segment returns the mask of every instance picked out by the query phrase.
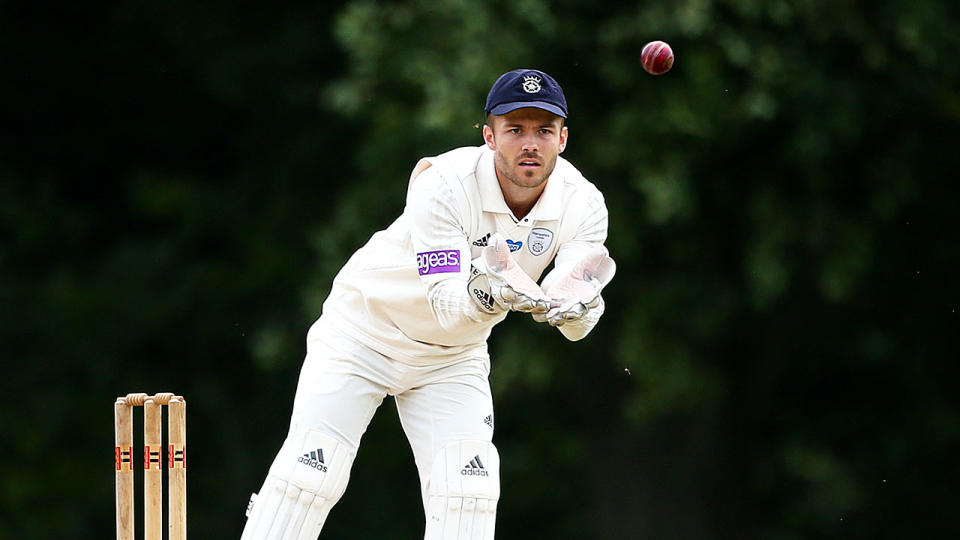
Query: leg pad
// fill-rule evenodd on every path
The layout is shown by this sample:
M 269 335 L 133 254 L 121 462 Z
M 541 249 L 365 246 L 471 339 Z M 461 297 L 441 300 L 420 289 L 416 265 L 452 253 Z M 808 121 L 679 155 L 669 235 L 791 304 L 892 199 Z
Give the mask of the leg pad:
M 248 519 L 241 540 L 316 540 L 330 510 L 343 494 L 347 484 L 350 470 L 354 457 L 339 440 L 317 430 L 290 432 L 277 456 L 259 493 L 252 497 L 247 513 Z
M 493 444 L 485 441 L 458 441 L 442 448 L 433 462 L 427 489 L 427 516 L 425 540 L 493 540 L 494 534 L 497 502 L 500 494 L 499 475 L 499 456 Z

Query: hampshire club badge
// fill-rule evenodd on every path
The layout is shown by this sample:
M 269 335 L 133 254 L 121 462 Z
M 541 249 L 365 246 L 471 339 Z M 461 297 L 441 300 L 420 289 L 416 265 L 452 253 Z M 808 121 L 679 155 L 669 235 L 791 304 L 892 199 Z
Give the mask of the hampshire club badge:
M 537 256 L 542 254 L 551 246 L 554 234 L 552 231 L 544 228 L 533 228 L 529 234 L 527 242 L 528 249 L 533 255 Z
M 530 93 L 536 93 L 540 92 L 541 88 L 540 84 L 541 80 L 538 76 L 525 76 L 523 80 L 522 87 L 525 92 Z

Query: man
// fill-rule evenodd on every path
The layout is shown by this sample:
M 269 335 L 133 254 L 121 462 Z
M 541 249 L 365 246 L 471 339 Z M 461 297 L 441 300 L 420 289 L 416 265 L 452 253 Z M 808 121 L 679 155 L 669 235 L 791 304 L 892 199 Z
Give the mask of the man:
M 582 339 L 598 321 L 605 306 L 599 294 L 616 270 L 604 247 L 608 214 L 600 192 L 560 155 L 567 143 L 567 104 L 561 88 L 547 73 L 525 68 L 503 74 L 491 88 L 486 102 L 487 124 L 483 127 L 484 146 L 462 148 L 419 161 L 410 177 L 405 211 L 391 226 L 377 233 L 351 257 L 336 277 L 321 316 L 310 329 L 289 432 L 258 495 L 253 496 L 242 540 L 316 540 L 328 513 L 344 492 L 362 434 L 386 394 L 395 396 L 402 425 L 413 450 L 420 477 L 426 520 L 425 540 L 492 540 L 499 489 L 499 456 L 492 442 L 493 415 L 486 341 L 492 327 L 512 311 L 530 313 L 535 320 L 555 326 L 570 340 Z M 552 261 L 556 265 L 539 287 L 536 281 Z

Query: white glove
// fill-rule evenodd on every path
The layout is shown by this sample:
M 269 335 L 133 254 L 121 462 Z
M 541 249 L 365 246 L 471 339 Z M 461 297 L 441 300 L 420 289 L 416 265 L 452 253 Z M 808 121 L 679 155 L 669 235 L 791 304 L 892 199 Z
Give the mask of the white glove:
M 488 245 L 483 251 L 479 260 L 485 268 L 485 274 L 478 271 L 468 285 L 472 297 L 476 299 L 482 308 L 489 313 L 497 312 L 489 302 L 484 302 L 482 294 L 475 291 L 482 290 L 482 286 L 478 286 L 481 276 L 485 276 L 489 284 L 489 293 L 495 303 L 504 309 L 539 314 L 544 314 L 560 304 L 551 301 L 541 289 L 512 258 L 508 245 L 499 234 L 493 234 L 488 241 Z
M 612 279 L 616 271 L 616 266 L 613 259 L 609 257 L 605 248 L 599 247 L 592 250 L 576 263 L 568 274 L 546 288 L 544 292 L 555 304 L 547 313 L 536 313 L 532 316 L 538 322 L 547 322 L 552 326 L 560 326 L 566 323 L 580 319 L 590 310 L 600 305 L 601 301 L 600 292 Z

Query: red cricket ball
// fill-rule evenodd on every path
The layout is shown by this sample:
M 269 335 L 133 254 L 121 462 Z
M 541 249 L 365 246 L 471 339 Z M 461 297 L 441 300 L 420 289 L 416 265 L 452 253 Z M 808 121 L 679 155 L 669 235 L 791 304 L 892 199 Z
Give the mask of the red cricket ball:
M 653 75 L 659 75 L 665 73 L 670 70 L 674 62 L 674 54 L 671 48 L 666 42 L 660 41 L 653 41 L 646 44 L 643 48 L 641 54 L 641 62 L 644 70 Z

